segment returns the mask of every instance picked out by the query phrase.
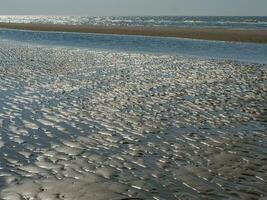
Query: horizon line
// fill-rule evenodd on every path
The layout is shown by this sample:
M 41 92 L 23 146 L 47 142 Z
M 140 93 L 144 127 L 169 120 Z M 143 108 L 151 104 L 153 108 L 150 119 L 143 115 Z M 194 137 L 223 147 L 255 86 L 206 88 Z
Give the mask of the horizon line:
M 72 16 L 89 17 L 267 17 L 267 15 L 86 15 L 80 14 L 82 15 L 74 14 L 0 14 L 0 16 Z

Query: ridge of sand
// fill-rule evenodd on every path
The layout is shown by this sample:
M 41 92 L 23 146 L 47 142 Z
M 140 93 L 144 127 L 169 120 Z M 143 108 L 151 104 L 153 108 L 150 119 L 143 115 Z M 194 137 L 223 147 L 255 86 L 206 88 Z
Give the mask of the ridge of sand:
M 158 27 L 140 27 L 106 26 L 99 26 L 77 25 L 49 24 L 35 24 L 13 23 L 0 23 L 0 28 L 17 29 L 39 31 L 56 31 L 69 32 L 92 33 L 112 34 L 127 35 L 139 35 L 148 36 L 171 37 L 183 38 L 198 39 L 209 40 L 230 41 L 243 42 L 262 43 L 267 44 L 267 30 L 252 30 L 230 29 L 208 28 L 199 29 L 189 28 L 180 28 Z

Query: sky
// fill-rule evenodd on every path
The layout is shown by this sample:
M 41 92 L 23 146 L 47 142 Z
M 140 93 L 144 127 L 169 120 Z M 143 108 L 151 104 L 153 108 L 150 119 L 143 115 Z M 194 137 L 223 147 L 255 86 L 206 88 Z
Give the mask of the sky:
M 267 16 L 267 0 L 0 0 L 0 15 L 21 15 L 19 14 L 28 15 L 76 15 L 99 16 L 123 16 L 146 15 L 164 15 L 187 16 L 195 15 L 202 16 L 207 16 L 211 15 L 220 16 Z

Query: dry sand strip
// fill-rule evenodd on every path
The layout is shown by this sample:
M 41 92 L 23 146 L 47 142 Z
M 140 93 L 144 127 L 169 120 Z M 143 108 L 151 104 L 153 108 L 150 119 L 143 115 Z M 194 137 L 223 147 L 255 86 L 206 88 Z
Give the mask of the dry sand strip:
M 178 28 L 154 27 L 133 27 L 111 26 L 99 26 L 77 25 L 39 24 L 8 23 L 0 23 L 0 28 L 19 29 L 27 30 L 44 31 L 54 31 L 71 32 L 94 33 L 110 34 L 131 35 L 155 36 L 166 37 L 190 38 L 193 39 L 215 40 L 226 41 L 249 42 L 256 43 L 267 43 L 267 30 L 249 30 L 217 29 L 213 28 L 205 29 Z

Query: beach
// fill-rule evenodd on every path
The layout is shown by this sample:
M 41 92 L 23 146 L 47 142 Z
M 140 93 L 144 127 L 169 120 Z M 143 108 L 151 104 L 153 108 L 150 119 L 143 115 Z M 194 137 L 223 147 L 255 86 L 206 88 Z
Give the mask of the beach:
M 99 26 L 77 25 L 55 24 L 44 24 L 22 23 L 0 23 L 0 28 L 17 29 L 25 30 L 44 31 L 54 31 L 67 32 L 90 33 L 112 34 L 127 35 L 133 35 L 152 36 L 165 37 L 188 38 L 193 39 L 212 40 L 242 42 L 260 43 L 267 44 L 267 30 L 248 30 L 236 29 L 214 28 L 182 28 L 160 27 L 136 27 L 128 26 L 130 27 L 122 26 Z
M 267 196 L 267 133 L 267 55 L 267 38 L 266 17 L 91 17 L 69 16 L 0 16 L 0 200 L 196 200 L 201 199 L 214 200 L 265 200 Z
M 76 48 L 39 45 L 12 40 L 0 40 L 0 47 L 0 181 L 0 199 L 7 200 L 40 199 L 89 200 L 126 199 L 166 199 L 171 200 L 182 199 L 263 199 L 267 196 L 266 183 L 266 148 L 267 144 L 266 127 L 266 81 L 267 71 L 266 64 L 249 63 L 234 61 L 170 55 L 105 51 Z

